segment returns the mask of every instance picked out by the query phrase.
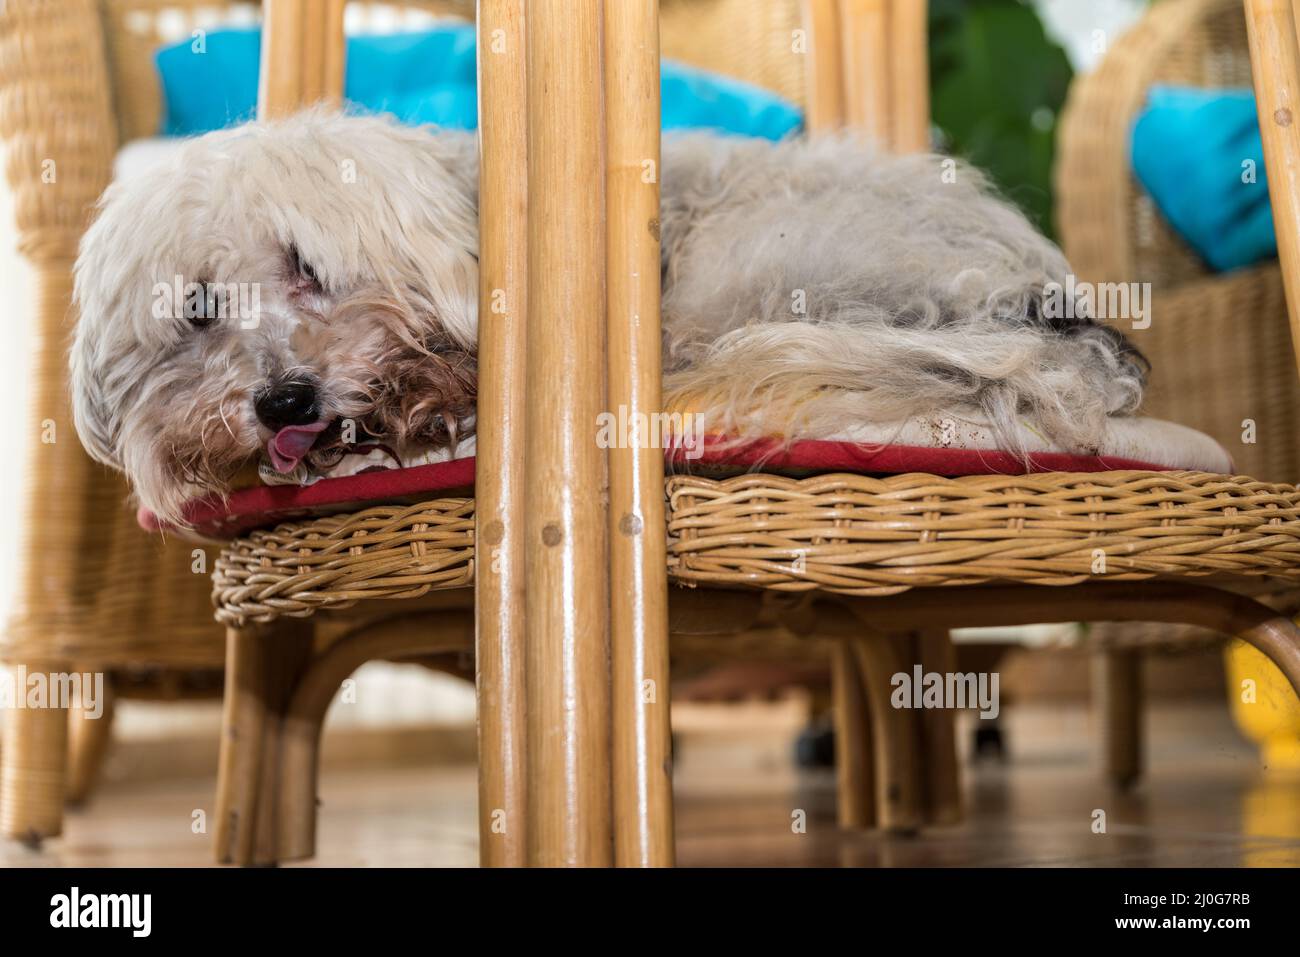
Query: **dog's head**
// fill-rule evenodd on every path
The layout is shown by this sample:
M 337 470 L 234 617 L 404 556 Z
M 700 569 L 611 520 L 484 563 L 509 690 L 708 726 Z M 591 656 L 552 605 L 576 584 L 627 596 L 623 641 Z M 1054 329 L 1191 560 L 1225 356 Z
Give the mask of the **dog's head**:
M 225 491 L 234 475 L 265 454 L 278 471 L 291 471 L 328 437 L 336 443 L 341 422 L 394 446 L 446 444 L 473 413 L 477 294 L 477 161 L 473 135 L 407 129 L 382 119 L 310 111 L 277 123 L 255 123 L 197 138 L 156 169 L 108 188 L 76 263 L 75 298 L 79 313 L 71 360 L 76 427 L 85 446 L 97 458 L 126 472 L 143 504 L 164 520 L 179 521 L 183 502 L 199 493 Z

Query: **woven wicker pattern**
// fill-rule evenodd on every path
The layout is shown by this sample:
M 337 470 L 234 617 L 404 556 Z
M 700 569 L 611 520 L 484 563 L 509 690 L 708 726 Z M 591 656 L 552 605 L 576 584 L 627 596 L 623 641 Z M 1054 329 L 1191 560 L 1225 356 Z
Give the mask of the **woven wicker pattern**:
M 821 590 L 852 595 L 888 595 L 911 588 L 1007 582 L 1065 586 L 1103 576 L 1115 580 L 1232 574 L 1300 580 L 1300 492 L 1295 487 L 1193 472 L 1159 473 L 1130 471 L 1090 474 L 1061 473 L 1027 476 L 975 476 L 952 479 L 916 474 L 879 478 L 841 474 L 798 480 L 766 475 L 748 475 L 721 481 L 678 476 L 670 480 L 669 560 L 671 577 L 683 583 L 745 585 L 783 590 Z
M 659 9 L 662 56 L 728 75 L 773 90 L 801 107 L 806 104 L 806 56 L 795 42 L 795 31 L 801 28 L 803 3 L 798 0 L 662 0 Z
M 1300 482 L 1300 381 L 1292 350 L 1282 277 L 1276 262 L 1188 283 L 1169 290 L 1154 291 L 1151 327 L 1127 332 L 1131 339 L 1153 361 L 1153 371 L 1143 412 L 1183 424 L 1213 436 L 1231 455 L 1239 473 Z
M 679 584 L 756 587 L 788 591 L 819 590 L 851 595 L 888 595 L 912 588 L 1000 582 L 1065 585 L 1105 576 L 1114 580 L 1221 575 L 1267 576 L 1290 582 L 1300 581 L 1300 492 L 1295 487 L 1201 473 L 1116 472 L 948 478 L 917 474 L 884 477 L 838 474 L 799 479 L 756 473 L 723 480 L 679 476 L 668 479 L 669 576 Z M 406 507 L 384 507 L 281 526 L 234 542 L 218 560 L 213 587 L 218 620 L 237 625 L 349 605 L 362 598 L 419 596 L 432 589 L 471 585 L 474 565 L 473 501 L 444 499 Z
M 1168 83 L 1204 87 L 1250 87 L 1251 79 L 1244 14 L 1240 0 L 1170 0 L 1152 6 L 1138 24 L 1109 49 L 1098 69 L 1075 79 L 1060 125 L 1055 175 L 1058 221 L 1066 253 L 1080 278 L 1096 282 L 1151 282 L 1155 288 L 1148 329 L 1124 330 L 1154 365 L 1145 408 L 1148 414 L 1177 421 L 1213 436 L 1233 455 L 1237 471 L 1300 482 L 1300 378 L 1296 371 L 1280 271 L 1276 262 L 1223 275 L 1214 275 L 1165 222 L 1130 171 L 1130 130 L 1154 85 Z
M 322 607 L 345 608 L 363 599 L 418 597 L 433 589 L 469 586 L 473 580 L 474 540 L 473 500 L 441 499 L 410 506 L 378 506 L 354 513 L 282 525 L 271 531 L 259 531 L 225 549 L 213 575 L 217 619 L 228 625 L 270 621 L 282 616 L 305 617 Z

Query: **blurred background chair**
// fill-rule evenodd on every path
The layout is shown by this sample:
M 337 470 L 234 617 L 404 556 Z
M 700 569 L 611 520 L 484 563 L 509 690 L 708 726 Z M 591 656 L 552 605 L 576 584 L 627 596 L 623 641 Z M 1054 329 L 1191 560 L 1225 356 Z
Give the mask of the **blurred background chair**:
M 36 673 L 101 671 L 117 696 L 172 700 L 220 697 L 225 653 L 222 629 L 211 620 L 211 562 L 217 550 L 141 531 L 121 476 L 89 460 L 76 437 L 69 408 L 67 349 L 74 320 L 70 304 L 73 260 L 96 199 L 116 175 L 133 173 L 120 148 L 159 135 L 165 106 L 154 55 L 160 47 L 224 26 L 256 24 L 261 16 L 261 4 L 244 0 L 16 0 L 0 7 L 0 133 L 5 149 L 7 179 L 14 195 L 20 253 L 31 265 L 35 287 L 34 314 L 18 317 L 33 330 L 25 365 L 32 371 L 28 418 L 21 423 L 22 511 L 10 521 L 18 532 L 21 575 L 11 619 L 0 635 L 0 662 Z M 0 835 L 34 841 L 60 833 L 63 800 L 84 801 L 96 777 L 112 725 L 111 711 L 96 721 L 62 709 L 13 709 L 4 715 L 3 745 L 0 749 Z M 352 3 L 359 16 L 473 14 L 470 0 L 400 3 Z
M 1253 81 L 1246 20 L 1240 0 L 1169 0 L 1151 5 L 1138 22 L 1112 44 L 1096 69 L 1075 78 L 1061 116 L 1054 179 L 1060 241 L 1081 282 L 1151 282 L 1150 326 L 1128 333 L 1154 366 L 1144 407 L 1149 414 L 1186 424 L 1214 437 L 1231 453 L 1238 473 L 1292 482 L 1300 480 L 1300 383 L 1289 333 L 1282 273 L 1277 259 L 1227 272 L 1215 272 L 1166 219 L 1134 173 L 1131 134 L 1155 87 L 1172 86 L 1219 90 L 1249 89 Z M 1097 623 L 1089 627 L 1086 640 L 1095 653 L 1093 682 L 1105 774 L 1119 787 L 1133 785 L 1142 770 L 1142 655 L 1175 654 L 1224 643 L 1223 635 L 1193 626 L 1137 623 Z M 1279 608 L 1300 608 L 1300 593 L 1284 588 L 1266 599 Z
M 76 0 L 55 4 L 17 0 L 0 8 L 0 91 L 7 178 L 14 193 L 21 252 L 32 263 L 37 293 L 35 314 L 14 317 L 32 326 L 30 418 L 18 429 L 25 458 L 23 512 L 9 521 L 21 536 L 21 577 L 13 617 L 0 637 L 0 659 L 33 672 L 103 671 L 119 695 L 176 696 L 219 695 L 224 646 L 210 619 L 209 554 L 201 547 L 146 535 L 137 526 L 121 477 L 92 462 L 81 449 L 70 417 L 67 369 L 72 264 L 93 203 L 111 179 L 118 146 L 138 134 L 151 109 L 157 116 L 158 98 L 137 72 L 150 61 L 123 57 L 123 47 L 148 41 L 150 24 L 164 4 Z M 103 753 L 112 713 L 91 721 L 60 708 L 10 710 L 5 715 L 0 764 L 0 833 L 34 842 L 60 832 L 64 797 L 85 798 Z

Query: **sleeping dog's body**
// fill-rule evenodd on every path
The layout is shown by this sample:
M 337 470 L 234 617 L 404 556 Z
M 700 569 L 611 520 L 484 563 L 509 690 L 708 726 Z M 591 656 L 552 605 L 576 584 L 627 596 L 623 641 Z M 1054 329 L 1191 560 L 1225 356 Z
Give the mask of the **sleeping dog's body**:
M 183 502 L 199 494 L 226 491 L 235 472 L 262 456 L 281 472 L 312 471 L 336 461 L 343 444 L 368 438 L 398 452 L 451 443 L 473 426 L 477 324 L 477 146 L 472 134 L 404 128 L 385 120 L 309 112 L 274 125 L 255 124 L 200 137 L 151 174 L 110 188 L 83 243 L 75 280 L 80 316 L 71 360 L 77 428 L 91 454 L 128 472 L 142 503 L 164 520 L 179 521 Z M 667 403 L 688 402 L 714 428 L 738 434 L 775 431 L 791 439 L 852 418 L 886 420 L 967 406 L 981 407 L 1009 447 L 1017 418 L 1028 414 L 1064 449 L 1095 446 L 1107 415 L 1132 412 L 1140 402 L 1145 366 L 1121 335 L 1084 318 L 1052 321 L 1039 308 L 1046 286 L 1067 281 L 1067 262 L 1015 210 L 992 195 L 977 172 L 930 156 L 883 158 L 846 139 L 778 144 L 694 135 L 664 140 L 661 231 Z M 157 291 L 178 281 L 207 284 L 211 309 L 159 309 Z M 231 316 L 220 295 L 242 282 L 259 290 L 257 316 Z

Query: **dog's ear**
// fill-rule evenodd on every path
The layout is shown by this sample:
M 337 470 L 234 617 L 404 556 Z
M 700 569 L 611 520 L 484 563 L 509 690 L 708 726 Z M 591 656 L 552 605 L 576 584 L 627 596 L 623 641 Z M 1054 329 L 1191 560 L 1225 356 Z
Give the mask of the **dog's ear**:
M 75 429 L 84 448 L 96 460 L 119 469 L 124 466 L 116 446 L 115 437 L 118 426 L 105 396 L 103 386 L 84 353 L 89 346 L 79 335 L 70 355 L 72 407 Z

